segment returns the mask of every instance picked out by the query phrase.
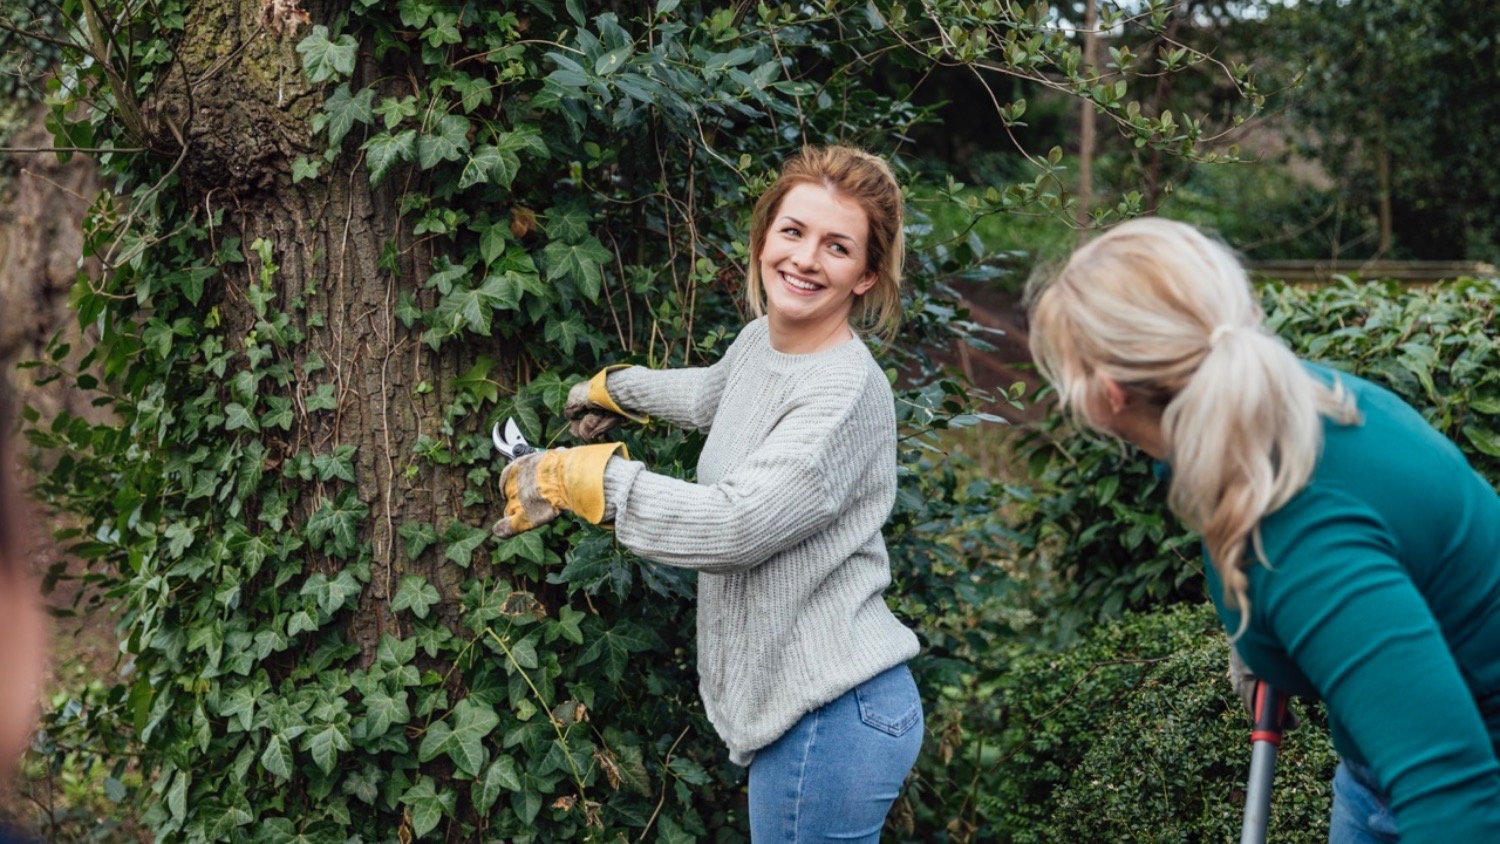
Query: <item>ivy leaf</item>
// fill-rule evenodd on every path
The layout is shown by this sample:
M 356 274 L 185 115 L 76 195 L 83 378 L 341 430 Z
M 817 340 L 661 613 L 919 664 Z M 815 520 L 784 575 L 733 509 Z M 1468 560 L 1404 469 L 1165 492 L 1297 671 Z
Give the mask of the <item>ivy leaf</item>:
M 319 384 L 313 393 L 305 398 L 304 405 L 308 413 L 335 409 L 338 405 L 338 401 L 334 393 L 334 385 L 330 383 Z
M 302 57 L 303 69 L 312 83 L 323 82 L 335 76 L 348 76 L 353 73 L 358 42 L 348 34 L 341 35 L 334 41 L 328 40 L 329 30 L 325 25 L 315 25 L 310 33 L 297 45 L 296 50 Z
M 555 628 L 561 636 L 577 644 L 583 644 L 584 640 L 583 634 L 579 626 L 580 622 L 586 617 L 585 613 L 565 605 L 559 608 L 559 619 L 555 624 Z
M 466 568 L 470 566 L 473 554 L 489 535 L 486 530 L 455 521 L 445 530 L 444 539 L 447 544 L 444 555 L 446 559 Z
M 547 323 L 544 332 L 544 339 L 555 346 L 565 354 L 571 355 L 580 339 L 587 339 L 589 335 L 589 330 L 580 317 L 575 313 L 570 313 L 566 318 L 554 319 Z
M 299 156 L 292 162 L 292 183 L 297 184 L 304 180 L 317 178 L 321 168 L 321 159 Z
M 290 779 L 292 775 L 293 752 L 290 745 L 284 733 L 278 732 L 272 735 L 268 741 L 266 748 L 259 759 L 267 771 L 280 780 L 285 781 Z
M 490 357 L 481 355 L 473 366 L 452 383 L 458 392 L 470 398 L 476 407 L 483 401 L 496 402 L 499 396 L 499 384 L 488 377 L 494 362 Z
M 561 278 L 571 279 L 591 302 L 597 302 L 602 285 L 601 264 L 609 260 L 612 255 L 597 239 L 590 235 L 581 242 L 572 244 L 553 240 L 544 250 L 544 259 L 547 265 L 547 281 L 554 281 Z
M 481 256 L 487 266 L 493 264 L 497 258 L 505 252 L 510 241 L 509 225 L 501 221 L 488 226 L 481 234 L 480 243 Z
M 303 749 L 309 750 L 315 762 L 325 774 L 330 773 L 337 763 L 338 753 L 352 749 L 348 734 L 348 726 L 340 722 L 330 722 L 305 734 L 302 743 Z
M 493 806 L 502 790 L 521 791 L 523 785 L 513 759 L 505 755 L 499 755 L 486 771 L 483 777 L 475 781 L 472 790 L 472 798 L 477 812 L 482 815 Z
M 380 770 L 371 764 L 361 771 L 349 774 L 345 779 L 342 786 L 343 793 L 350 795 L 368 805 L 373 805 L 379 794 L 379 784 L 381 777 Z
M 472 112 L 481 105 L 487 105 L 493 101 L 492 85 L 487 79 L 480 77 L 459 76 L 448 83 L 460 98 L 460 105 L 466 113 Z
M 359 501 L 353 490 L 346 490 L 335 502 L 324 499 L 323 505 L 309 518 L 305 528 L 305 535 L 315 549 L 325 551 L 333 556 L 346 557 L 354 553 L 357 548 L 357 535 L 359 526 L 368 514 L 368 507 Z
M 548 236 L 554 240 L 574 242 L 580 241 L 589 234 L 589 225 L 591 217 L 587 209 L 576 203 L 569 204 L 549 209 L 545 219 L 545 229 Z
M 357 446 L 349 445 L 339 445 L 332 453 L 320 455 L 313 458 L 313 466 L 317 471 L 319 480 L 324 481 L 338 479 L 353 483 L 355 479 L 352 460 L 357 450 Z
M 405 522 L 398 530 L 398 536 L 405 542 L 404 549 L 407 558 L 413 561 L 417 560 L 426 548 L 438 541 L 438 537 L 435 529 L 429 524 L 421 522 Z
M 238 718 L 240 731 L 250 730 L 258 697 L 266 690 L 256 683 L 241 683 L 231 692 L 221 698 L 218 707 L 218 714 L 232 721 Z
M 168 555 L 173 558 L 180 558 L 187 548 L 191 546 L 194 540 L 194 530 L 183 522 L 174 522 L 166 528 L 163 535 L 168 541 Z
M 225 407 L 226 419 L 225 429 L 229 431 L 245 429 L 258 434 L 260 430 L 259 425 L 246 407 L 236 402 L 231 402 Z
M 352 95 L 348 83 L 341 83 L 327 99 L 324 106 L 324 112 L 326 116 L 330 148 L 338 148 L 356 122 L 370 125 L 374 118 L 373 105 L 374 89 L 367 87 Z
M 416 99 L 413 94 L 402 98 L 386 97 L 381 100 L 380 104 L 373 109 L 375 115 L 380 116 L 386 129 L 391 131 L 405 119 L 417 115 Z
M 630 653 L 644 651 L 650 649 L 650 637 L 645 631 L 627 621 L 622 621 L 593 640 L 590 644 L 580 655 L 577 664 L 584 665 L 602 657 L 606 675 L 613 683 L 621 682 Z
M 443 161 L 457 161 L 469 147 L 467 136 L 470 126 L 469 120 L 457 115 L 445 115 L 439 122 L 432 133 L 420 135 L 417 140 L 418 164 L 423 169 L 430 169 Z
M 477 148 L 469 159 L 461 175 L 458 186 L 460 190 L 467 189 L 475 184 L 484 183 L 495 184 L 508 189 L 520 167 L 519 157 L 513 152 L 503 151 L 492 145 L 486 144 Z
M 311 614 L 305 610 L 300 610 L 292 614 L 288 622 L 288 636 L 295 636 L 302 632 L 311 632 L 318 629 L 318 624 Z
M 260 417 L 260 424 L 266 428 L 279 428 L 283 430 L 290 430 L 294 420 L 291 399 L 281 396 L 266 396 L 265 401 L 269 409 Z
M 412 832 L 418 838 L 424 836 L 436 827 L 445 813 L 452 813 L 457 798 L 451 790 L 445 789 L 441 792 L 437 791 L 431 778 L 427 776 L 421 776 L 418 781 L 401 796 L 400 802 L 411 808 Z
M 482 741 L 499 724 L 499 718 L 491 705 L 478 703 L 472 698 L 465 698 L 454 709 L 450 716 L 454 723 L 450 729 L 447 718 L 431 725 L 419 749 L 419 761 L 428 761 L 445 752 L 459 769 L 473 776 L 478 776 L 487 754 Z
M 409 608 L 417 618 L 426 618 L 432 605 L 438 603 L 441 599 L 436 589 L 421 575 L 410 575 L 403 577 L 401 585 L 392 601 L 391 608 L 394 613 Z
M 369 170 L 369 179 L 372 186 L 378 184 L 391 167 L 399 161 L 412 162 L 416 155 L 416 130 L 408 129 L 393 136 L 385 132 L 376 135 L 368 139 L 362 147 L 366 154 L 366 163 Z

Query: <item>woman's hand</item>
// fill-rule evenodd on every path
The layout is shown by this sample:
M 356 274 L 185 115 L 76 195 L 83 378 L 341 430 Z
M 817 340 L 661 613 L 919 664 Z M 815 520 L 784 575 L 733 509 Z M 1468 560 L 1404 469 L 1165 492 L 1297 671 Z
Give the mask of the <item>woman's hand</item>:
M 595 525 L 603 521 L 606 513 L 603 484 L 606 465 L 615 453 L 628 458 L 628 453 L 620 442 L 531 452 L 514 460 L 503 470 L 499 482 L 503 498 L 504 516 L 493 525 L 492 530 L 500 538 L 508 538 L 553 521 L 563 509 L 573 512 Z
M 569 422 L 570 433 L 576 438 L 588 442 L 595 441 L 625 421 L 623 417 L 597 401 L 591 399 L 590 393 L 593 386 L 591 381 L 582 381 L 575 385 L 569 392 L 564 408 L 564 416 Z

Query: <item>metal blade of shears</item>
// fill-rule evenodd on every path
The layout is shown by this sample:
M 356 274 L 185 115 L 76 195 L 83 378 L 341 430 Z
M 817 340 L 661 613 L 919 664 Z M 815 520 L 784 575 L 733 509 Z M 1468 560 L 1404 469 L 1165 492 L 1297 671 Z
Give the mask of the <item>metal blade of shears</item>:
M 509 460 L 513 460 L 533 450 L 526 440 L 514 418 L 507 418 L 502 435 L 501 426 L 497 421 L 492 430 L 492 441 L 497 451 Z

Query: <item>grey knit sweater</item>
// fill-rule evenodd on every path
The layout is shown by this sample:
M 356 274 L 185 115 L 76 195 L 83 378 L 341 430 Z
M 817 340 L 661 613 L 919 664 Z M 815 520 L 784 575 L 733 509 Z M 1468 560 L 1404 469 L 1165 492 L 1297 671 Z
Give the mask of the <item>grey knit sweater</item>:
M 917 637 L 891 614 L 882 596 L 892 577 L 881 531 L 896 497 L 896 430 L 892 395 L 885 375 L 859 339 L 811 355 L 783 354 L 771 348 L 765 317 L 746 326 L 719 362 L 709 367 L 657 371 L 636 367 L 610 373 L 606 387 L 622 407 L 687 427 L 709 430 L 693 483 L 646 471 L 641 463 L 612 457 L 605 474 L 606 516 L 613 514 L 618 541 L 647 560 L 699 570 L 697 628 L 700 691 L 707 713 L 737 764 L 748 765 L 756 750 L 773 742 L 807 713 L 918 653 Z

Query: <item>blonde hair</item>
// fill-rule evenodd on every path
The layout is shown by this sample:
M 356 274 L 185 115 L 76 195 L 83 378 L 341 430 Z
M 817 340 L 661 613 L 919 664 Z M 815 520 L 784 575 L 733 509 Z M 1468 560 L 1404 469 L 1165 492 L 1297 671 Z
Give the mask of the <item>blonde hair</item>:
M 871 331 L 888 342 L 899 327 L 901 315 L 900 287 L 904 257 L 903 215 L 900 188 L 888 164 L 878 156 L 846 146 L 805 147 L 784 165 L 775 183 L 758 199 L 752 214 L 750 241 L 750 269 L 746 292 L 749 309 L 757 317 L 765 312 L 765 295 L 758 261 L 771 224 L 786 193 L 801 184 L 817 184 L 858 204 L 867 217 L 866 266 L 877 276 L 873 287 L 855 299 L 850 319 L 861 328 Z
M 1121 223 L 1075 251 L 1048 284 L 1028 290 L 1032 357 L 1055 388 L 1062 406 L 1088 427 L 1103 430 L 1091 414 L 1103 375 L 1162 410 L 1161 432 L 1172 471 L 1168 498 L 1171 509 L 1203 536 L 1228 601 L 1242 613 L 1239 635 L 1249 622 L 1247 543 L 1267 565 L 1258 524 L 1307 485 L 1322 448 L 1322 416 L 1350 425 L 1360 418 L 1351 398 L 1337 380 L 1331 388 L 1312 375 L 1280 340 L 1266 330 L 1245 270 L 1229 249 L 1188 225 L 1153 217 Z

